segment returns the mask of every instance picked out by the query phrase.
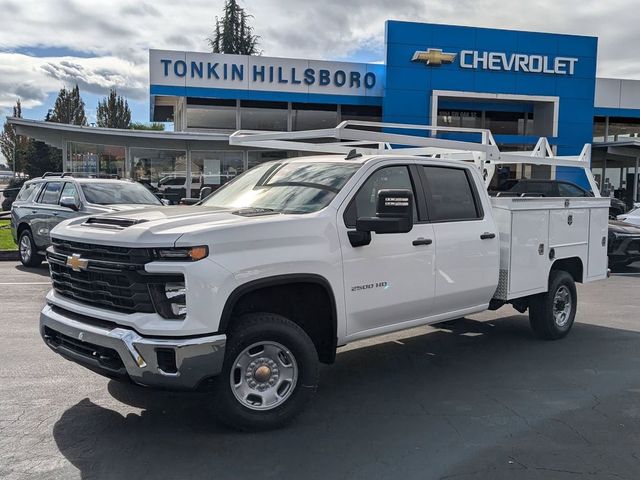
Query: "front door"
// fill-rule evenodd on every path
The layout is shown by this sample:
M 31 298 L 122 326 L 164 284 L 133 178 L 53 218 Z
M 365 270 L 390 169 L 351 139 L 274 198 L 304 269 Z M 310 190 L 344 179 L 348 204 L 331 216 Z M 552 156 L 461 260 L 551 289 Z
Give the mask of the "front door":
M 390 165 L 376 168 L 367 178 L 348 204 L 343 216 L 338 218 L 339 231 L 343 260 L 347 325 L 347 337 L 369 332 L 365 335 L 393 329 L 394 325 L 429 316 L 434 293 L 434 234 L 432 225 L 424 221 L 427 213 L 421 211 L 419 197 L 423 192 L 413 187 L 419 183 L 412 173 L 417 171 L 415 167 L 411 168 L 407 165 Z M 414 191 L 414 227 L 409 233 L 383 234 L 371 233 L 371 244 L 364 246 L 352 247 L 347 232 L 355 229 L 355 220 L 359 217 L 375 217 L 377 194 L 380 189 L 408 189 Z

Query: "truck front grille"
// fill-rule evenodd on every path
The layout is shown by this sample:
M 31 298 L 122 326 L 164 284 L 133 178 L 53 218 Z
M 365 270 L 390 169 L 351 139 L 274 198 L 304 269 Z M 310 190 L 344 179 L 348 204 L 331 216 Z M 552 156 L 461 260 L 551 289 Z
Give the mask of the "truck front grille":
M 144 269 L 145 264 L 152 260 L 153 252 L 148 249 L 107 246 L 64 241 L 53 239 L 52 246 L 46 251 L 54 290 L 61 295 L 85 304 L 105 309 L 126 313 L 152 313 L 156 312 L 149 289 L 151 285 L 183 281 L 182 275 L 159 275 L 147 273 Z M 77 254 L 83 262 L 75 268 L 69 259 Z

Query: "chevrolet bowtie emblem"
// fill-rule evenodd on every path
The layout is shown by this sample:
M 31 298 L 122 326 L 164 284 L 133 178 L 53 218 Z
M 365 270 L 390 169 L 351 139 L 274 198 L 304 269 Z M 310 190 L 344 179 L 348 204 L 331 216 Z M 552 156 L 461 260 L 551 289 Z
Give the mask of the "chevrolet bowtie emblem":
M 70 267 L 74 271 L 79 272 L 87 268 L 88 264 L 88 260 L 81 258 L 80 254 L 72 254 L 71 256 L 67 256 L 66 265 Z
M 432 66 L 438 66 L 444 64 L 449 64 L 453 62 L 456 56 L 456 53 L 445 53 L 440 49 L 431 49 L 431 48 L 426 51 L 416 51 L 413 56 L 412 59 L 413 62 L 423 62 L 427 65 Z

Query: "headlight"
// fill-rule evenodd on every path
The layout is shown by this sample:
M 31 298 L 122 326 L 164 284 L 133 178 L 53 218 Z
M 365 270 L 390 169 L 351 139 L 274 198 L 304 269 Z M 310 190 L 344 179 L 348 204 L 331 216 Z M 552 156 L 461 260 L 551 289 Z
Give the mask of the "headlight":
M 198 261 L 208 256 L 208 246 L 196 246 L 194 247 L 185 247 L 161 249 L 156 249 L 155 252 L 157 258 L 161 260 L 170 260 L 193 261 Z
M 164 283 L 150 284 L 149 287 L 154 306 L 158 314 L 167 319 L 172 319 L 181 320 L 185 318 L 187 310 L 186 303 L 186 289 L 184 280 L 182 281 L 171 281 Z

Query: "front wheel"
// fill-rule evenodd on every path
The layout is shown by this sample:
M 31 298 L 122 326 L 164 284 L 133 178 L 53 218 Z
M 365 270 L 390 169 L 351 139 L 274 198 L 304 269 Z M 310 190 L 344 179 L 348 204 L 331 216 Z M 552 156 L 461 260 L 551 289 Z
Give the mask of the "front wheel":
M 573 277 L 567 272 L 559 270 L 553 270 L 550 274 L 548 291 L 533 297 L 530 302 L 529 313 L 531 328 L 537 336 L 544 339 L 553 340 L 562 338 L 568 334 L 571 329 L 575 319 L 577 304 L 577 293 Z
M 241 430 L 263 430 L 277 428 L 284 425 L 298 415 L 314 394 L 318 384 L 319 366 L 316 349 L 310 338 L 298 325 L 279 315 L 268 313 L 254 313 L 241 316 L 234 322 L 230 331 L 222 372 L 216 382 L 216 397 L 212 407 L 221 422 L 233 428 Z
M 37 253 L 37 248 L 32 236 L 30 230 L 24 230 L 20 235 L 18 243 L 20 259 L 22 264 L 27 267 L 37 267 L 43 262 L 43 256 Z

